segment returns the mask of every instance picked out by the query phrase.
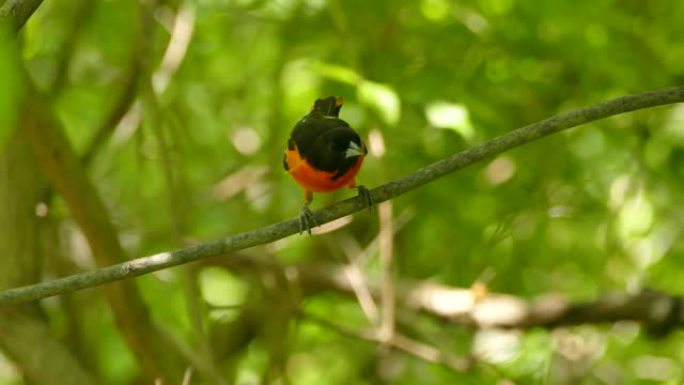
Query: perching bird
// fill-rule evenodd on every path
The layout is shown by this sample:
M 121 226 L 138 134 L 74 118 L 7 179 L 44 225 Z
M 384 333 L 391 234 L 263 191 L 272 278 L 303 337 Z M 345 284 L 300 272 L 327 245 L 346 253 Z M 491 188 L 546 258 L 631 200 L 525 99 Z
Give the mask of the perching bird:
M 308 207 L 313 198 L 313 192 L 330 192 L 344 187 L 359 188 L 359 195 L 363 196 L 365 202 L 369 207 L 373 204 L 368 190 L 361 186 L 356 186 L 356 176 L 364 160 L 367 150 L 357 133 L 344 121 L 338 117 L 343 101 L 341 97 L 330 96 L 326 98 L 316 100 L 311 111 L 298 122 L 291 133 L 283 161 L 284 169 L 304 188 L 305 198 L 305 203 L 300 212 L 299 224 L 300 228 L 300 234 L 306 230 L 311 235 L 311 228 L 318 225 L 312 213 Z

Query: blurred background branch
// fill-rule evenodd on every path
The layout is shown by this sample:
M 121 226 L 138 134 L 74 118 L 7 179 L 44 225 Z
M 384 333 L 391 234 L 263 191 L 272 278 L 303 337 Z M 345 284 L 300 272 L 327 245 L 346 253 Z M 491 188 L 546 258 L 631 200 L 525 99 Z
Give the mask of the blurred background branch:
M 591 301 L 574 301 L 557 294 L 549 294 L 530 300 L 506 294 L 489 292 L 480 282 L 474 282 L 470 288 L 458 288 L 432 282 L 410 282 L 399 280 L 397 284 L 397 298 L 402 309 L 420 312 L 453 324 L 478 328 L 500 328 L 509 329 L 552 328 L 573 325 L 611 323 L 622 321 L 633 321 L 642 324 L 659 336 L 678 328 L 684 327 L 684 316 L 680 311 L 684 297 L 648 289 L 634 294 L 614 292 L 603 295 Z M 296 266 L 285 266 L 258 255 L 238 253 L 232 253 L 219 259 L 202 262 L 202 266 L 222 266 L 239 275 L 251 276 L 276 271 L 281 271 L 297 278 L 287 284 L 299 287 L 303 296 L 313 296 L 328 291 L 350 297 L 355 297 L 354 280 L 346 272 L 348 265 L 326 264 L 303 264 Z M 380 299 L 383 288 L 383 279 L 373 279 L 366 282 L 373 298 Z

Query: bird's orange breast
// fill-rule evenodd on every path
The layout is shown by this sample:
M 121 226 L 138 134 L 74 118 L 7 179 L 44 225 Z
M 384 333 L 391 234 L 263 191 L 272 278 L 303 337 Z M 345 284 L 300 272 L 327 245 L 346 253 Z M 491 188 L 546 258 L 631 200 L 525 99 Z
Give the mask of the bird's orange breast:
M 351 187 L 355 187 L 355 178 L 364 160 L 364 156 L 359 156 L 355 164 L 344 174 L 335 178 L 336 172 L 323 171 L 315 169 L 311 164 L 301 157 L 295 145 L 294 149 L 287 149 L 286 154 L 287 172 L 294 178 L 297 183 L 307 190 L 317 192 L 328 192 L 336 190 L 346 186 Z

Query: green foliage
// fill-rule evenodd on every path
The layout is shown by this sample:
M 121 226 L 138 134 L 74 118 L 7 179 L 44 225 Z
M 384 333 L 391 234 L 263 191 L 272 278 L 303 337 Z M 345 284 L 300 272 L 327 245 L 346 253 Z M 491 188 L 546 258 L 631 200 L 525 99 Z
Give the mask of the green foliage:
M 18 48 L 9 27 L 0 22 L 0 83 L 3 87 L 0 87 L 0 149 L 1 149 L 13 130 L 21 103 L 23 92 L 22 75 L 18 58 L 19 58 Z
M 282 155 L 290 129 L 318 96 L 341 95 L 347 101 L 340 115 L 366 137 L 377 134 L 359 178 L 368 188 L 379 185 L 437 160 L 531 122 L 612 97 L 680 84 L 684 78 L 684 2 L 676 0 L 615 2 L 603 0 L 553 1 L 474 0 L 455 2 L 445 0 L 397 1 L 323 0 L 159 1 L 152 13 L 134 1 L 57 1 L 45 2 L 22 31 L 22 53 L 32 81 L 53 98 L 53 105 L 77 150 L 83 154 L 122 93 L 129 76 L 140 76 L 136 102 L 111 128 L 113 132 L 87 167 L 131 256 L 141 256 L 242 232 L 296 216 L 302 203 L 301 191 L 282 169 Z M 435 281 L 455 287 L 468 287 L 485 276 L 489 290 L 529 299 L 557 293 L 574 300 L 591 300 L 603 292 L 654 288 L 675 294 L 684 291 L 681 275 L 684 252 L 684 108 L 680 105 L 617 116 L 528 145 L 420 188 L 393 201 L 394 219 L 406 213 L 410 219 L 393 237 L 396 282 Z M 242 311 L 261 314 L 261 318 L 282 317 L 283 330 L 276 343 L 262 320 L 247 328 L 259 336 L 216 363 L 220 372 L 254 384 L 275 364 L 279 343 L 286 344 L 286 373 L 292 384 L 594 383 L 675 383 L 682 380 L 682 347 L 677 332 L 663 341 L 649 339 L 637 326 L 622 323 L 555 330 L 508 331 L 487 335 L 401 308 L 397 319 L 421 318 L 400 331 L 455 355 L 467 355 L 508 343 L 496 356 L 477 356 L 475 369 L 462 373 L 333 330 L 310 315 L 354 331 L 372 329 L 354 296 L 302 292 L 281 282 L 273 271 L 227 270 L 232 256 L 226 256 L 226 266 L 200 267 L 194 283 L 179 269 L 143 278 L 140 283 L 154 320 L 197 352 L 203 336 L 189 318 L 197 310 L 208 333 L 238 324 Z M 248 252 L 263 260 L 296 266 L 343 264 L 378 237 L 378 210 L 356 214 L 351 224 L 317 237 L 292 237 Z M 126 384 L 140 373 L 111 320 L 91 309 L 104 306 L 85 303 L 88 330 L 102 383 Z M 15 123 L 22 88 L 12 45 L 0 36 L 0 145 Z M 357 262 L 370 281 L 379 282 L 378 252 L 373 248 Z M 313 209 L 352 196 L 354 192 L 316 194 Z M 54 213 L 63 232 L 76 237 L 65 209 Z M 191 31 L 187 47 L 173 34 L 175 21 Z M 196 309 L 186 302 L 193 283 L 201 294 Z M 291 310 L 277 295 L 292 294 L 298 311 Z M 154 81 L 161 73 L 170 80 L 165 88 Z M 208 336 L 226 347 L 234 339 Z M 665 368 L 661 373 L 647 369 L 650 362 Z M 163 59 L 169 43 L 171 58 Z M 0 385 L 6 379 L 0 365 Z

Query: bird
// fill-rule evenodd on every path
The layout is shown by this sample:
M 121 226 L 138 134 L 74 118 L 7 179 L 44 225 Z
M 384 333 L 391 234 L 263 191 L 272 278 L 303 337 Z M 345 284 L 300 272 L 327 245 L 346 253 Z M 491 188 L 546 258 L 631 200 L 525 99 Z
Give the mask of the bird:
M 344 101 L 342 97 L 329 96 L 317 99 L 309 113 L 301 118 L 295 125 L 289 137 L 283 160 L 283 167 L 304 190 L 305 202 L 300 211 L 299 220 L 299 233 L 307 232 L 311 236 L 311 229 L 319 225 L 309 207 L 315 192 L 331 192 L 344 187 L 357 188 L 364 203 L 369 209 L 374 205 L 369 191 L 363 185 L 357 185 L 356 177 L 367 154 L 367 148 L 356 131 L 350 127 L 348 123 L 338 117 Z

